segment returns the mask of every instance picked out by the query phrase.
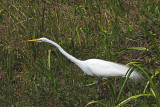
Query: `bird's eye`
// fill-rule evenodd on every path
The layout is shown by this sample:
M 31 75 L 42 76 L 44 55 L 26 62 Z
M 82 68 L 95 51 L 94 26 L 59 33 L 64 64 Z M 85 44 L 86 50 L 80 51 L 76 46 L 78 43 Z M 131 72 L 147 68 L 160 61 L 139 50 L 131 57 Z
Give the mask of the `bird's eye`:
M 38 42 L 42 42 L 42 40 L 38 40 L 40 41 L 36 41 Z

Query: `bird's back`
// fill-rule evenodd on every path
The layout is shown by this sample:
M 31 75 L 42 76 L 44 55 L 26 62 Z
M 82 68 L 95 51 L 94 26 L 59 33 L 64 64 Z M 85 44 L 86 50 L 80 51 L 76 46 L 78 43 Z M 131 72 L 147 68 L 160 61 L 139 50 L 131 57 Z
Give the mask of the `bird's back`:
M 129 67 L 124 65 L 108 61 L 106 61 L 98 59 L 91 59 L 84 61 L 85 63 L 84 67 L 85 65 L 86 69 L 82 70 L 89 75 L 100 77 L 105 78 L 121 77 L 125 77 L 127 72 L 129 69 Z M 136 80 L 136 81 L 142 78 L 142 76 L 135 71 L 134 70 L 130 76 L 130 78 Z

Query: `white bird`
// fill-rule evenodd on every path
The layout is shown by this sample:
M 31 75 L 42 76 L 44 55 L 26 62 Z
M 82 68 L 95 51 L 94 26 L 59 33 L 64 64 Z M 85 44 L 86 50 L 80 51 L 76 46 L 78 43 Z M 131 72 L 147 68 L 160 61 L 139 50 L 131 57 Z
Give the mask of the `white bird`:
M 44 42 L 49 43 L 57 47 L 61 53 L 65 56 L 70 60 L 73 62 L 82 69 L 83 72 L 89 75 L 98 77 L 98 87 L 97 91 L 99 91 L 99 79 L 102 78 L 108 78 L 121 77 L 125 77 L 127 76 L 126 73 L 128 74 L 128 71 L 130 67 L 120 64 L 108 61 L 106 61 L 99 59 L 89 59 L 84 61 L 77 59 L 63 50 L 58 44 L 46 38 L 40 38 L 38 39 L 28 40 L 28 42 Z M 140 80 L 144 77 L 143 76 L 135 71 L 133 71 L 130 76 L 129 78 L 136 81 Z

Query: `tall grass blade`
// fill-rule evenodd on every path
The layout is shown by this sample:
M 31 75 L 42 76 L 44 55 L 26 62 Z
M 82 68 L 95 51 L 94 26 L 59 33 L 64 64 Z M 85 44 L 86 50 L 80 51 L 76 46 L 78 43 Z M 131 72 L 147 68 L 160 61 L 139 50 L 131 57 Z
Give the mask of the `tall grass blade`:
M 155 101 L 156 101 L 158 107 L 160 106 L 160 98 L 158 93 L 159 91 L 158 92 L 157 88 L 154 84 L 151 77 L 149 77 L 149 75 L 144 71 L 145 70 L 136 64 L 132 64 L 138 68 L 144 73 L 148 80 L 150 84 L 153 89 L 151 89 L 151 92 L 154 97 L 155 97 Z
M 9 13 L 19 22 L 24 29 L 26 29 L 26 28 L 23 23 L 22 23 L 18 17 L 8 10 L 8 9 L 0 0 L 0 5 Z
M 129 77 L 133 71 L 134 70 L 130 67 L 127 72 L 126 75 L 128 76 L 124 79 L 126 80 L 124 81 L 119 93 L 117 98 L 116 105 L 119 103 L 120 97 L 124 88 L 124 87 L 126 84 L 129 78 Z
M 92 101 L 88 103 L 85 107 L 87 107 L 92 104 L 97 104 L 102 106 L 103 107 L 109 107 L 107 105 L 99 101 Z
M 124 48 L 118 51 L 117 53 L 121 53 L 127 50 L 136 50 L 147 51 L 151 51 L 145 47 L 131 47 L 129 48 Z
M 146 27 L 147 26 L 143 26 L 146 34 L 147 34 L 148 37 L 154 47 L 157 54 L 159 57 L 159 51 L 158 47 L 156 43 L 156 41 L 152 34 L 150 33 Z
M 112 97 L 113 101 L 113 105 L 115 105 L 116 97 L 116 90 L 114 86 L 113 87 L 113 83 L 112 85 L 108 79 L 107 84 L 109 84 L 109 85 L 111 89 Z
M 126 49 L 135 50 L 149 50 L 147 48 L 143 47 L 131 47 Z
M 155 86 L 156 85 L 154 85 L 152 80 L 149 76 L 144 70 L 144 69 L 139 66 L 140 65 L 134 64 L 133 65 L 141 70 L 147 78 L 151 85 L 154 91 L 155 89 L 157 95 L 157 90 Z
M 132 96 L 123 101 L 116 106 L 117 107 L 123 106 L 127 103 L 132 100 L 134 100 L 140 97 L 149 97 L 153 95 L 149 94 L 140 94 L 138 95 Z
M 50 69 L 50 65 L 51 61 L 50 63 L 51 54 L 51 50 L 48 50 L 48 69 Z
M 160 73 L 160 71 L 156 71 L 155 74 L 154 73 L 151 77 L 152 79 Z M 145 94 L 146 90 L 150 83 L 149 81 L 148 81 L 144 89 L 143 93 Z

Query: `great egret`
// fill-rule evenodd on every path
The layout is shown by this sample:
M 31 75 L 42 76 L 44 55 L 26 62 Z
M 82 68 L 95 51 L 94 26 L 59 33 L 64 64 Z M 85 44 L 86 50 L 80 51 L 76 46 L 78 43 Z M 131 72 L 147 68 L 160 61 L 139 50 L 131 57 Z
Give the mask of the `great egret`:
M 106 61 L 99 59 L 90 59 L 83 61 L 82 61 L 78 59 L 77 59 L 63 50 L 58 44 L 46 38 L 40 38 L 38 39 L 28 40 L 28 42 L 44 42 L 49 43 L 57 47 L 61 53 L 65 56 L 70 60 L 73 62 L 82 69 L 83 72 L 89 75 L 98 77 L 98 86 L 97 90 L 99 93 L 99 83 L 100 85 L 99 80 L 101 78 L 105 78 L 122 77 L 126 77 L 126 74 L 130 67 L 120 64 L 108 61 Z M 137 81 L 143 78 L 144 77 L 135 71 L 133 71 L 130 76 L 129 78 L 133 80 Z

